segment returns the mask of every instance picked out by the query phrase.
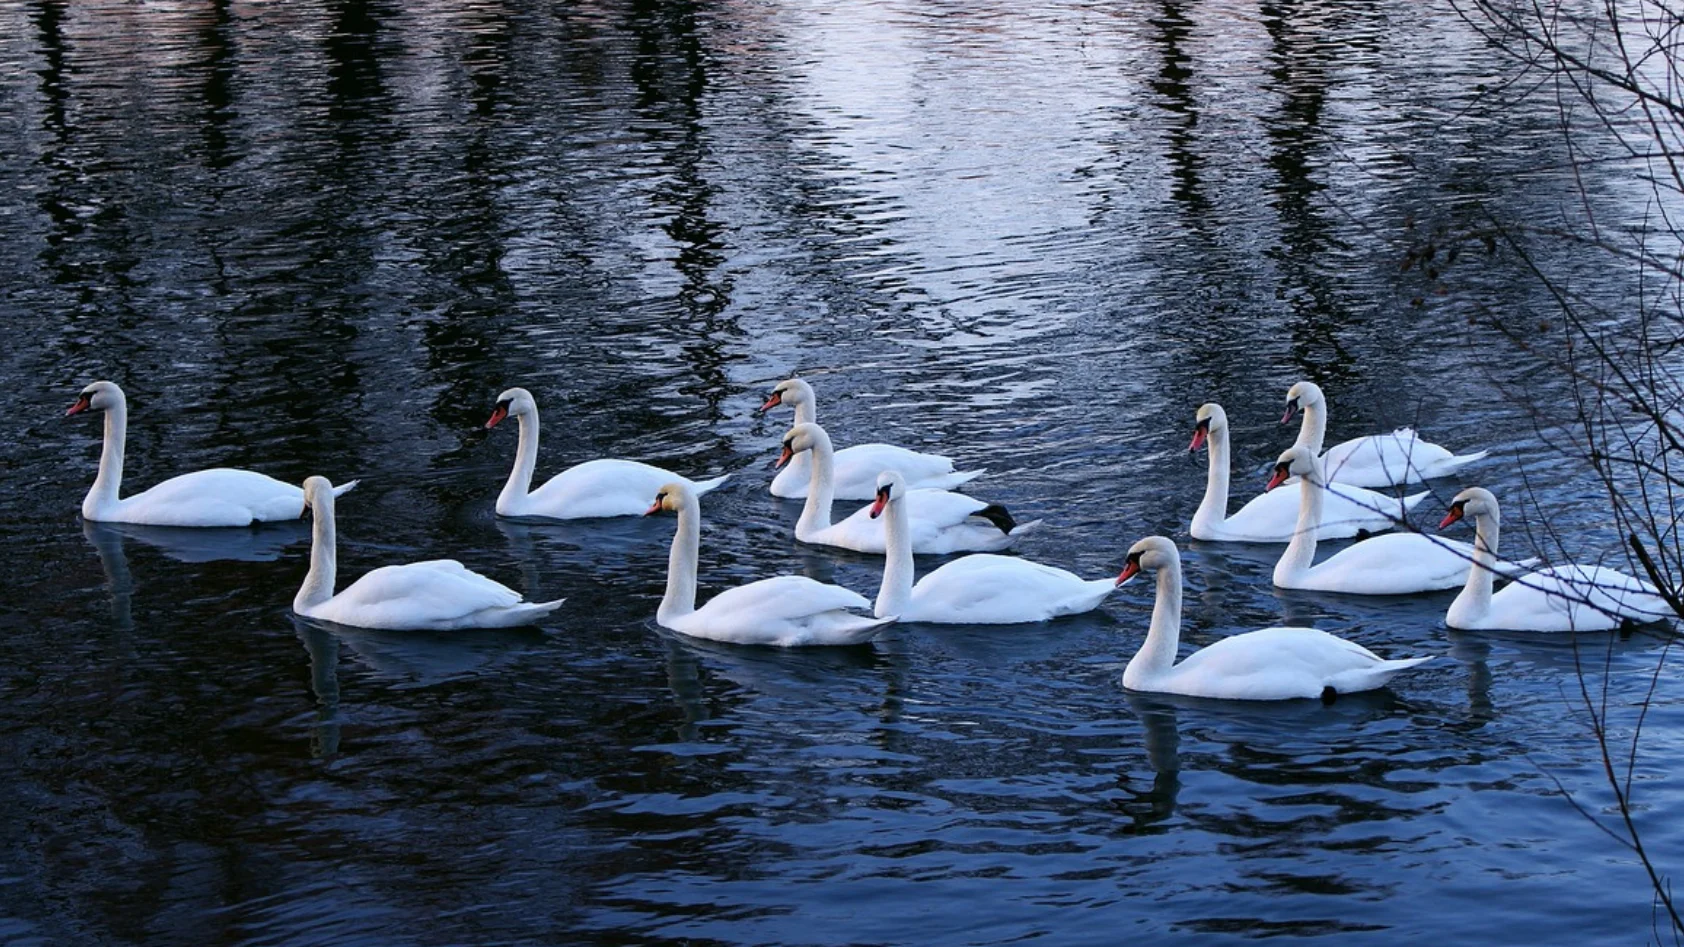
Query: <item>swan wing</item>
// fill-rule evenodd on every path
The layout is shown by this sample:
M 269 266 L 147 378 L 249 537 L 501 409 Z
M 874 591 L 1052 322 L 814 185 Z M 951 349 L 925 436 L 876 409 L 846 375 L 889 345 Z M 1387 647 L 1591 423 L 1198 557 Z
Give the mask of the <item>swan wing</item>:
M 172 478 L 119 502 L 118 517 L 121 521 L 147 525 L 204 526 L 245 526 L 252 522 L 297 519 L 303 514 L 303 494 L 300 488 L 253 471 L 229 468 L 214 468 L 188 473 Z
M 434 560 L 382 567 L 370 571 L 337 594 L 316 613 L 316 617 L 362 627 L 402 628 L 444 624 L 490 609 L 507 608 L 520 604 L 523 597 L 512 589 L 472 571 L 455 560 Z
M 1361 594 L 1410 594 L 1423 591 L 1452 588 L 1464 584 L 1472 564 L 1473 548 L 1465 543 L 1411 533 L 1394 533 L 1374 537 L 1352 545 L 1309 569 L 1298 587 L 1321 590 L 1354 592 Z
M 954 560 L 929 573 L 914 586 L 910 604 L 901 616 L 903 621 L 927 621 L 951 623 L 1002 624 L 1040 621 L 1093 608 L 1116 587 L 1112 580 L 1084 580 L 1069 571 L 1009 556 L 978 554 Z
M 646 511 L 659 489 L 669 482 L 682 481 L 696 491 L 699 485 L 681 476 L 659 467 L 634 461 L 611 459 L 597 459 L 578 464 L 559 473 L 527 496 L 522 512 L 527 515 L 561 518 L 587 518 L 640 515 Z
M 1338 694 L 1381 687 L 1391 675 L 1429 659 L 1423 658 L 1386 661 L 1358 644 L 1317 629 L 1297 627 L 1273 627 L 1225 638 L 1188 656 L 1165 676 L 1164 684 L 1182 694 L 1233 699 L 1272 700 L 1321 697 L 1329 686 Z

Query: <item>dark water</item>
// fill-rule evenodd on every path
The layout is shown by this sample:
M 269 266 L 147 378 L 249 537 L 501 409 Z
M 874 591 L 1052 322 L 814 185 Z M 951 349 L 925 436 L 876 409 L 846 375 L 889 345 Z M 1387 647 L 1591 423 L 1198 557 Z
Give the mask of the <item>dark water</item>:
M 0 256 L 7 344 L 0 348 L 0 572 L 0 941 L 8 943 L 1094 943 L 1331 935 L 1340 943 L 1637 943 L 1650 936 L 1649 886 L 1634 858 L 1601 830 L 1616 821 L 1579 696 L 1578 664 L 1627 724 L 1664 651 L 1651 636 L 1549 640 L 1447 633 L 1444 595 L 1386 602 L 1273 591 L 1267 550 L 1188 548 L 1187 644 L 1282 621 L 1338 630 L 1383 653 L 1445 655 L 1387 691 L 1335 703 L 1256 707 L 1130 696 L 1119 680 L 1145 629 L 1151 590 L 1133 585 L 1095 614 L 1038 628 L 896 630 L 868 649 L 783 653 L 682 641 L 654 627 L 671 520 L 532 527 L 497 521 L 491 504 L 514 453 L 513 433 L 480 428 L 499 389 L 527 386 L 546 412 L 540 476 L 596 455 L 654 460 L 685 472 L 741 471 L 704 506 L 703 591 L 791 570 L 874 591 L 876 563 L 794 544 L 794 509 L 762 492 L 783 419 L 752 415 L 772 380 L 810 369 L 834 436 L 935 446 L 991 473 L 972 491 L 1049 522 L 1021 551 L 1094 577 L 1114 573 L 1133 540 L 1158 531 L 1182 539 L 1204 476 L 1183 453 L 1198 403 L 1224 402 L 1236 428 L 1237 491 L 1250 494 L 1291 432 L 1275 424 L 1287 385 L 1312 376 L 1330 393 L 1335 438 L 1413 422 L 1449 446 L 1497 448 L 1474 479 L 1505 498 L 1505 544 L 1556 554 L 1551 529 L 1587 560 L 1617 549 L 1595 481 L 1553 450 L 1526 407 L 1562 392 L 1471 319 L 1548 319 L 1549 301 L 1516 259 L 1480 252 L 1405 270 L 1400 260 L 1483 216 L 1538 219 L 1575 204 L 1551 101 L 1523 99 L 1502 64 L 1440 3 L 928 3 L 35 3 L 0 5 Z M 342 570 L 444 554 L 565 608 L 541 630 L 447 635 L 324 632 L 288 617 L 308 549 L 303 527 L 207 536 L 83 525 L 76 513 L 97 461 L 98 424 L 60 416 L 81 385 L 103 376 L 130 394 L 129 487 L 211 464 L 365 480 L 340 506 Z M 1678 674 L 1664 665 L 1636 771 L 1639 827 L 1662 866 L 1681 864 Z M 1599 258 L 1544 261 L 1612 305 L 1628 290 Z M 1585 181 L 1605 215 L 1637 213 L 1613 167 Z M 1453 483 L 1419 515 L 1436 524 Z

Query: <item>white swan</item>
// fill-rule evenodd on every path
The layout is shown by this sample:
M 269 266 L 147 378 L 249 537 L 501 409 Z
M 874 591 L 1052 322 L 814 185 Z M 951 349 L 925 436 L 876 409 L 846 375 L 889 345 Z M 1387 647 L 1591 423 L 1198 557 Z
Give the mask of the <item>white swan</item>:
M 1296 411 L 1303 410 L 1304 417 L 1294 446 L 1307 446 L 1319 456 L 1330 480 L 1361 487 L 1384 487 L 1407 484 L 1450 475 L 1490 454 L 1487 449 L 1464 455 L 1454 455 L 1444 447 L 1421 440 L 1412 428 L 1400 428 L 1390 434 L 1374 435 L 1347 440 L 1322 452 L 1327 420 L 1326 399 L 1318 385 L 1302 380 L 1289 389 L 1282 423 L 1288 423 Z
M 884 518 L 887 542 L 883 581 L 873 609 L 878 617 L 897 616 L 902 621 L 963 624 L 1005 624 L 1035 622 L 1085 612 L 1097 607 L 1118 583 L 1118 579 L 1084 580 L 1068 571 L 1013 557 L 988 554 L 968 555 L 940 566 L 913 585 L 914 565 L 906 503 L 908 493 L 904 478 L 896 471 L 886 471 L 879 476 L 877 498 L 868 511 L 871 518 Z
M 1292 476 L 1299 476 L 1300 512 L 1298 529 L 1272 572 L 1276 587 L 1376 595 L 1408 594 L 1452 588 L 1464 583 L 1472 566 L 1474 549 L 1469 544 L 1412 533 L 1394 533 L 1375 536 L 1345 548 L 1319 564 L 1312 565 L 1318 543 L 1312 526 L 1319 521 L 1326 491 L 1322 482 L 1322 465 L 1307 448 L 1294 446 L 1281 455 L 1267 487 L 1272 490 Z M 1518 571 L 1520 567 L 1512 563 L 1503 563 L 1507 570 Z
M 1441 530 L 1466 517 L 1472 517 L 1476 527 L 1475 558 L 1479 566 L 1470 572 L 1466 585 L 1447 611 L 1446 622 L 1452 628 L 1472 630 L 1517 630 L 1547 632 L 1608 630 L 1619 627 L 1625 619 L 1642 624 L 1673 616 L 1673 610 L 1650 584 L 1610 568 L 1571 564 L 1525 573 L 1493 596 L 1494 564 L 1499 545 L 1500 515 L 1497 500 L 1488 490 L 1476 487 L 1458 492 L 1440 526 Z
M 1394 674 L 1426 662 L 1431 657 L 1385 660 L 1356 644 L 1320 630 L 1302 627 L 1274 627 L 1223 638 L 1175 663 L 1180 633 L 1182 584 L 1179 554 L 1174 544 L 1164 537 L 1150 536 L 1134 544 L 1118 582 L 1125 582 L 1143 570 L 1157 571 L 1156 599 L 1146 640 L 1124 670 L 1123 685 L 1131 690 L 1237 700 L 1332 699 L 1338 695 L 1383 687 Z
M 835 450 L 833 461 L 833 498 L 844 500 L 868 500 L 875 496 L 877 476 L 886 469 L 901 472 L 912 489 L 951 490 L 981 475 L 985 470 L 956 471 L 954 462 L 949 457 L 882 443 L 866 443 Z M 780 405 L 793 406 L 796 424 L 816 423 L 816 400 L 811 384 L 801 379 L 790 379 L 778 384 L 759 410 L 765 412 Z M 810 457 L 801 454 L 775 476 L 769 489 L 774 496 L 797 499 L 807 497 L 810 486 Z
M 245 527 L 257 522 L 295 520 L 304 514 L 304 495 L 300 488 L 250 470 L 223 468 L 201 470 L 177 476 L 127 498 L 119 498 L 125 455 L 127 405 L 122 389 L 111 381 L 98 381 L 87 386 L 66 412 L 67 416 L 94 410 L 105 412 L 103 444 L 97 477 L 82 503 L 82 515 L 85 520 L 176 527 Z M 358 482 L 354 480 L 337 489 L 342 493 L 353 489 Z
M 314 515 L 310 569 L 292 604 L 299 616 L 354 627 L 393 630 L 440 630 L 511 627 L 532 624 L 562 605 L 562 600 L 526 604 L 518 592 L 471 571 L 455 560 L 435 560 L 375 568 L 335 595 L 337 564 L 334 490 L 328 479 L 317 476 L 304 481 L 304 502 Z
M 920 554 L 943 554 L 960 551 L 993 551 L 1009 547 L 1021 533 L 1039 524 L 1039 520 L 1017 525 L 1006 508 L 957 493 L 929 489 L 909 491 L 905 497 L 912 552 Z M 886 552 L 887 540 L 883 522 L 870 518 L 870 506 L 862 507 L 839 523 L 830 522 L 833 499 L 832 470 L 833 449 L 828 435 L 818 423 L 796 424 L 783 438 L 778 467 L 806 451 L 813 455 L 809 493 L 794 532 L 798 541 L 880 554 Z
M 699 548 L 700 516 L 698 500 L 687 484 L 677 481 L 661 486 L 646 516 L 665 510 L 678 513 L 677 528 L 671 548 L 666 589 L 655 618 L 660 626 L 694 637 L 737 644 L 782 646 L 857 645 L 868 641 L 895 619 L 856 614 L 853 609 L 869 609 L 870 603 L 857 592 L 802 576 L 788 575 L 756 581 L 721 592 L 698 609 L 695 605 Z
M 485 427 L 492 428 L 511 415 L 518 419 L 519 433 L 516 462 L 496 503 L 496 511 L 500 516 L 569 519 L 642 515 L 649 498 L 669 481 L 681 481 L 699 496 L 722 485 L 730 475 L 695 482 L 664 469 L 639 462 L 613 459 L 600 459 L 580 463 L 557 474 L 536 490 L 531 490 L 540 434 L 538 410 L 530 392 L 518 387 L 502 392 Z
M 1223 407 L 1209 402 L 1198 409 L 1190 452 L 1206 444 L 1209 449 L 1206 492 L 1191 521 L 1190 532 L 1194 539 L 1210 541 L 1272 543 L 1289 541 L 1297 531 L 1299 504 L 1297 498 L 1286 492 L 1265 492 L 1252 499 L 1232 515 L 1226 515 L 1230 488 L 1228 421 Z M 1323 540 L 1350 538 L 1360 533 L 1390 530 L 1429 494 L 1426 490 L 1401 499 L 1350 485 L 1339 485 L 1329 488 L 1316 538 Z

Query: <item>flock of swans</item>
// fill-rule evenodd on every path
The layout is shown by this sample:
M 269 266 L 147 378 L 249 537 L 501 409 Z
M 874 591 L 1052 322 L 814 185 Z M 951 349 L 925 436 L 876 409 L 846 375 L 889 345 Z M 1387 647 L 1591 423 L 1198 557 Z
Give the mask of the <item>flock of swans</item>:
M 519 429 L 516 461 L 494 507 L 499 516 L 568 519 L 676 513 L 677 522 L 657 624 L 682 634 L 737 644 L 782 646 L 851 645 L 868 641 L 894 621 L 993 625 L 1044 621 L 1095 609 L 1120 585 L 1143 572 L 1156 573 L 1156 597 L 1145 641 L 1126 667 L 1122 683 L 1134 690 L 1228 699 L 1322 698 L 1375 688 L 1431 656 L 1386 660 L 1352 641 L 1309 627 L 1275 627 L 1229 636 L 1178 661 L 1182 583 L 1178 547 L 1166 537 L 1150 536 L 1132 545 L 1119 577 L 1092 580 L 1017 556 L 997 555 L 1040 522 L 1017 523 L 1006 508 L 951 491 L 985 472 L 957 470 L 951 458 L 875 442 L 837 449 L 816 419 L 815 391 L 805 379 L 778 383 L 760 410 L 792 407 L 796 422 L 783 437 L 771 494 L 805 501 L 794 531 L 797 541 L 883 555 L 884 575 L 875 602 L 850 589 L 791 574 L 749 582 L 696 604 L 701 531 L 700 497 L 724 484 L 728 476 L 693 481 L 652 465 L 608 458 L 577 464 L 532 490 L 539 440 L 538 408 L 530 392 L 514 387 L 500 394 L 486 428 L 515 417 Z M 1445 619 L 1452 628 L 1553 632 L 1598 630 L 1667 618 L 1672 609 L 1651 585 L 1607 567 L 1567 565 L 1542 569 L 1498 558 L 1500 519 L 1496 497 L 1476 486 L 1457 493 L 1440 529 L 1466 518 L 1476 524 L 1473 544 L 1390 530 L 1426 496 L 1375 492 L 1456 473 L 1487 453 L 1457 455 L 1406 430 L 1348 440 L 1323 452 L 1328 406 L 1319 386 L 1302 381 L 1288 390 L 1285 422 L 1303 412 L 1298 438 L 1279 458 L 1265 492 L 1229 515 L 1228 421 L 1219 404 L 1199 407 L 1190 450 L 1208 448 L 1208 484 L 1189 531 L 1201 541 L 1287 544 L 1272 576 L 1277 587 L 1369 595 L 1402 595 L 1462 586 Z M 357 481 L 337 485 L 313 475 L 299 488 L 252 471 L 221 468 L 185 473 L 125 499 L 120 496 L 128 404 L 116 383 L 88 384 L 66 413 L 104 412 L 104 438 L 98 473 L 81 507 L 85 520 L 179 527 L 240 527 L 313 515 L 310 567 L 292 607 L 303 618 L 355 627 L 396 630 L 491 628 L 534 624 L 563 602 L 526 602 L 518 592 L 447 559 L 379 567 L 337 592 L 335 504 Z M 914 555 L 970 552 L 916 578 Z M 1317 564 L 1318 540 L 1365 537 Z M 832 505 L 837 499 L 871 502 L 834 523 Z M 1277 489 L 1296 477 L 1297 491 Z

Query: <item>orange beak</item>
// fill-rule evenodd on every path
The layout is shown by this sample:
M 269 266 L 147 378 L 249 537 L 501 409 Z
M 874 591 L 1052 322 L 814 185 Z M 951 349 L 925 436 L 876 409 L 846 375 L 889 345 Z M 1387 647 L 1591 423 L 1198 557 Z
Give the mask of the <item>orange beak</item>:
M 1289 404 L 1286 408 L 1280 423 L 1285 424 L 1290 422 L 1296 414 L 1296 404 Z
M 792 451 L 786 446 L 785 446 L 774 464 L 774 469 L 780 468 L 790 461 L 794 455 Z
M 870 508 L 869 517 L 873 519 L 878 518 L 884 510 L 890 498 L 890 488 L 886 487 L 877 492 L 876 499 Z
M 1202 424 L 1196 427 L 1190 444 L 1188 450 L 1191 452 L 1196 451 L 1203 446 L 1207 438 L 1208 426 Z
M 658 498 L 645 512 L 643 516 L 653 515 L 662 511 L 662 506 L 661 502 Z
M 1287 480 L 1290 476 L 1288 469 L 1283 467 L 1277 467 L 1267 484 L 1265 490 L 1267 492 L 1279 486 Z
M 508 417 L 508 408 L 506 404 L 499 403 L 495 408 L 485 425 L 487 429 L 493 428 Z
M 1127 563 L 1116 581 L 1116 585 L 1121 585 L 1140 573 L 1140 567 L 1137 561 L 1130 561 Z
M 765 412 L 781 404 L 781 392 L 773 392 L 759 409 L 759 412 Z
M 1447 513 L 1439 525 L 1439 529 L 1443 529 L 1463 519 L 1464 513 L 1463 507 L 1459 506 L 1452 506 Z
M 84 393 L 79 396 L 77 401 L 66 409 L 66 416 L 73 416 L 87 411 L 91 405 L 91 394 Z

